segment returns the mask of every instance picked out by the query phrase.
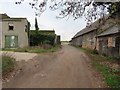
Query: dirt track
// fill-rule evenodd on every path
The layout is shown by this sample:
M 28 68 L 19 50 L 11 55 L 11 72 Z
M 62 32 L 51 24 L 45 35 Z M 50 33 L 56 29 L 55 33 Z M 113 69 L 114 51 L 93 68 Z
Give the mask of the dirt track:
M 104 84 L 101 78 L 96 71 L 93 70 L 90 63 L 91 62 L 87 56 L 82 52 L 76 48 L 68 45 L 63 45 L 62 50 L 59 51 L 51 54 L 47 54 L 35 55 L 31 60 L 25 61 L 19 61 L 18 63 L 18 67 L 19 67 L 21 71 L 13 78 L 8 82 L 4 83 L 3 82 L 3 87 L 10 88 L 95 88 L 104 87 Z

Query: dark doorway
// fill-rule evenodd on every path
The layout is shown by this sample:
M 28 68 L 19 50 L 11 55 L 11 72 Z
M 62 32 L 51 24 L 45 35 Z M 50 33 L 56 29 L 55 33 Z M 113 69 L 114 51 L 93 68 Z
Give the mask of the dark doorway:
M 117 37 L 116 40 L 116 46 L 115 44 L 116 48 L 117 52 L 118 52 L 118 56 L 120 56 L 120 37 Z

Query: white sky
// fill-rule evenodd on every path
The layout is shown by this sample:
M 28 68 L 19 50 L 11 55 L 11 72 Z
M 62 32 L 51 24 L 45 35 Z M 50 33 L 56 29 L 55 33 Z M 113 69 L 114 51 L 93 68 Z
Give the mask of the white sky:
M 56 34 L 61 35 L 61 40 L 71 40 L 71 39 L 76 33 L 84 28 L 85 28 L 86 24 L 86 23 L 85 19 L 81 18 L 78 19 L 74 21 L 73 18 L 68 18 L 70 19 L 65 18 L 61 19 L 56 19 L 56 17 L 58 14 L 58 12 L 51 11 L 48 9 L 39 17 L 37 17 L 38 22 L 40 30 L 41 29 L 46 29 L 46 30 L 50 29 L 54 29 L 56 33 Z M 12 1 L 16 1 L 14 0 L 0 0 L 0 13 L 6 13 L 8 16 L 13 17 L 26 17 L 31 24 L 32 28 L 31 26 L 31 29 L 34 29 L 35 15 L 34 10 L 29 6 L 27 2 L 24 3 L 20 5 L 16 5 L 15 2 L 10 2 Z

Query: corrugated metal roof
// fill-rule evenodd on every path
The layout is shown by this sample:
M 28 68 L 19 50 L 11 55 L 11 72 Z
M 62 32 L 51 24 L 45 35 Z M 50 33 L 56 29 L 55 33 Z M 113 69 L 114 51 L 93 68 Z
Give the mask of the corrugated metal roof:
M 98 36 L 98 37 L 103 36 L 104 36 L 117 33 L 119 32 L 119 29 L 120 25 L 114 25 L 113 27 L 109 28 L 105 31 L 99 35 Z

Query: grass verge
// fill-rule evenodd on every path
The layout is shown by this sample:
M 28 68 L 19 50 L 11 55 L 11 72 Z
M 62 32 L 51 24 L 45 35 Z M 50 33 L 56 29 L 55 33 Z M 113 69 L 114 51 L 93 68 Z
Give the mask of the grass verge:
M 7 56 L 3 55 L 2 58 L 2 74 L 3 76 L 7 74 L 13 70 L 15 66 L 15 59 L 9 56 Z
M 3 51 L 11 51 L 18 52 L 22 52 L 35 53 L 45 53 L 54 52 L 60 49 L 60 45 L 59 45 L 46 49 L 39 47 L 27 47 L 23 48 L 11 49 L 3 49 Z
M 119 60 L 111 57 L 103 56 L 102 56 L 98 54 L 96 50 L 92 50 L 83 48 L 77 47 L 78 48 L 82 51 L 86 53 L 90 58 L 92 62 L 92 64 L 97 70 L 101 72 L 105 79 L 105 81 L 109 87 L 114 88 L 120 88 L 120 69 L 114 69 L 110 68 L 113 67 L 106 64 L 101 64 L 104 63 L 108 62 L 112 64 L 114 62 L 119 62 L 120 63 L 120 61 L 117 61 Z

